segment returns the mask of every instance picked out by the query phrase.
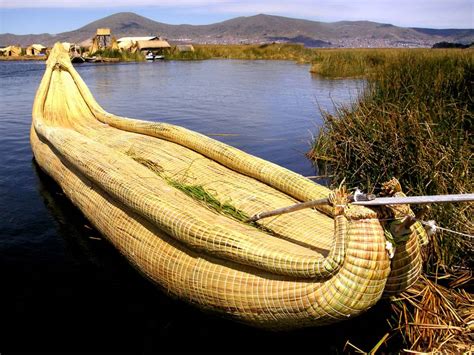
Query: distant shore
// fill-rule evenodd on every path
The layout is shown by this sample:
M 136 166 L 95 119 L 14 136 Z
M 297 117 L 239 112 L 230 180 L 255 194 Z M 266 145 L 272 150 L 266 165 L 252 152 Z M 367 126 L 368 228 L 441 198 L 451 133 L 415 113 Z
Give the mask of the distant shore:
M 0 61 L 42 61 L 47 59 L 47 57 L 45 56 L 0 56 Z

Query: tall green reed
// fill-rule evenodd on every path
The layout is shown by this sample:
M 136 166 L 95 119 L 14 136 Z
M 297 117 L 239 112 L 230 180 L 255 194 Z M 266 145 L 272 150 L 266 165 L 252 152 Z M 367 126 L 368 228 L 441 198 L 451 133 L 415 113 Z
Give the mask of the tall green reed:
M 394 176 L 398 178 L 409 194 L 416 195 L 462 193 L 473 192 L 473 181 L 470 175 L 473 161 L 473 111 L 472 86 L 474 79 L 474 57 L 470 51 L 452 50 L 435 50 L 395 51 L 383 52 L 383 60 L 373 67 L 365 69 L 368 81 L 366 90 L 354 107 L 339 107 L 334 115 L 325 113 L 325 122 L 308 155 L 324 174 L 333 174 L 335 183 L 345 178 L 351 185 L 373 190 L 380 183 Z M 435 253 L 429 254 L 433 261 L 427 265 L 446 265 L 473 264 L 473 245 L 470 239 L 441 233 L 434 241 Z M 434 219 L 442 226 L 472 234 L 474 230 L 472 203 L 433 205 L 428 217 Z

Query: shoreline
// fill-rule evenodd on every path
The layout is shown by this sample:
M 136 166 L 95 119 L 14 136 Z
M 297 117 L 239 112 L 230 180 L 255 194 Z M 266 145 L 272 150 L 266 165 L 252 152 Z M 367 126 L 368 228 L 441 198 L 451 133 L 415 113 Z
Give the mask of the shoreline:
M 0 61 L 45 61 L 47 58 L 47 56 L 4 56 L 0 56 Z

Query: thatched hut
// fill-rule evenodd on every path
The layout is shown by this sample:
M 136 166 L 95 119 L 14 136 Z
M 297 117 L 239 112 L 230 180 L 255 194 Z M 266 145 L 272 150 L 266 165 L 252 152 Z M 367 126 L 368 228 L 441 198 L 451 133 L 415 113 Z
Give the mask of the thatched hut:
M 111 38 L 111 32 L 110 28 L 98 28 L 96 34 L 95 38 L 97 42 L 99 49 L 103 49 L 108 48 L 111 46 L 112 39 Z
M 159 40 L 159 37 L 155 36 L 142 36 L 140 37 L 123 37 L 118 39 L 117 42 L 119 49 L 124 50 L 131 50 L 134 45 L 139 41 L 146 41 Z
M 44 46 L 40 44 L 32 44 L 32 45 L 26 48 L 26 55 L 29 56 L 36 56 L 45 55 L 46 53 L 47 47 Z
M 20 46 L 11 45 L 4 48 L 1 48 L 0 51 L 4 56 L 13 57 L 21 56 L 22 52 L 22 50 Z
M 184 45 L 176 45 L 176 48 L 178 52 L 194 52 L 195 50 L 193 46 L 194 45 L 188 44 Z
M 87 46 L 89 49 L 89 53 L 93 54 L 94 53 L 100 50 L 107 49 L 118 49 L 115 39 L 111 34 L 111 28 L 98 28 L 96 31 L 96 35 L 90 40 L 91 44 Z
M 142 52 L 146 52 L 150 51 L 156 54 L 158 53 L 162 53 L 167 50 L 168 50 L 172 47 L 170 45 L 166 40 L 160 39 L 156 40 L 154 40 L 138 41 L 136 43 L 137 50 L 138 50 Z

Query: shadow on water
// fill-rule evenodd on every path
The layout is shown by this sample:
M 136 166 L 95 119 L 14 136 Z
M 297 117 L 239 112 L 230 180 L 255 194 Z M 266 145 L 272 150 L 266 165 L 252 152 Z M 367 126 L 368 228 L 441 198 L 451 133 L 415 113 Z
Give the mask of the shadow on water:
M 173 298 L 144 278 L 95 230 L 76 207 L 69 201 L 55 182 L 40 170 L 34 161 L 33 168 L 36 174 L 38 191 L 49 213 L 53 218 L 55 231 L 60 237 L 64 250 L 64 255 L 43 260 L 35 260 L 3 278 L 6 288 L 4 305 L 1 309 L 0 350 L 89 350 L 130 351 L 148 353 L 164 350 L 226 351 L 300 351 L 341 353 L 347 340 L 363 349 L 371 349 L 388 330 L 385 318 L 390 311 L 388 303 L 382 302 L 362 316 L 336 325 L 286 332 L 270 332 L 249 327 L 212 315 L 204 313 L 185 303 Z M 0 265 L 0 270 L 8 270 L 8 265 Z

